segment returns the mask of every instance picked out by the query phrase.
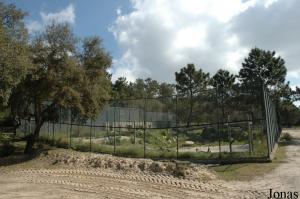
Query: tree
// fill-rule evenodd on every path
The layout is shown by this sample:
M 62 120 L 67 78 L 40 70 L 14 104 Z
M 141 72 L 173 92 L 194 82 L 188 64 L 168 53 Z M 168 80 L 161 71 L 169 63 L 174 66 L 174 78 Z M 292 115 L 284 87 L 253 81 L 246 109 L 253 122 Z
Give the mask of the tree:
M 126 78 L 127 77 L 119 77 L 115 82 L 112 87 L 113 95 L 115 99 L 124 99 L 128 97 L 129 97 L 129 87 L 128 82 Z
M 28 36 L 27 31 L 25 27 L 24 21 L 25 13 L 17 8 L 12 4 L 6 5 L 0 1 L 0 67 L 0 106 L 7 106 L 11 94 L 13 89 L 24 79 L 30 68 L 29 53 L 27 42 L 28 42 Z
M 100 39 L 95 37 L 83 40 L 82 51 L 77 50 L 76 45 L 78 41 L 74 36 L 70 28 L 67 24 L 53 24 L 46 27 L 45 31 L 36 37 L 31 46 L 33 67 L 34 69 L 18 87 L 16 91 L 15 95 L 20 95 L 20 91 L 26 100 L 23 102 L 15 100 L 24 107 L 28 105 L 27 116 L 34 117 L 35 121 L 34 133 L 28 137 L 25 149 L 25 153 L 31 153 L 36 139 L 38 138 L 40 129 L 44 122 L 56 119 L 61 108 L 70 109 L 82 116 L 86 118 L 94 118 L 104 106 L 109 97 L 111 86 L 110 76 L 106 70 L 111 64 L 111 58 L 102 46 Z
M 187 126 L 189 126 L 192 118 L 192 114 L 194 105 L 194 98 L 196 94 L 207 88 L 209 81 L 209 73 L 204 73 L 201 69 L 197 70 L 195 68 L 194 64 L 187 64 L 187 66 L 180 69 L 180 72 L 175 72 L 176 82 L 176 89 L 178 93 L 179 94 L 183 95 L 189 98 L 189 110 L 187 122 Z
M 300 101 L 300 88 L 299 87 L 295 87 L 297 88 L 293 91 L 291 91 L 291 97 L 293 101 Z
M 104 49 L 102 44 L 102 40 L 98 37 L 85 38 L 83 44 L 83 51 L 81 56 L 81 64 L 85 72 L 84 80 L 83 95 L 82 103 L 85 110 L 81 111 L 81 115 L 91 118 L 95 117 L 103 108 L 106 100 L 110 98 L 111 88 L 111 75 L 106 70 L 111 66 L 112 62 L 111 56 Z
M 284 83 L 287 70 L 286 71 L 285 62 L 280 56 L 276 56 L 275 51 L 267 51 L 257 48 L 255 48 L 250 51 L 248 56 L 242 64 L 242 68 L 239 72 L 239 78 L 243 86 L 252 90 L 253 91 L 260 91 L 263 84 L 267 88 L 273 90 L 278 90 L 279 86 Z
M 130 84 L 132 88 L 133 94 L 134 97 L 137 98 L 142 98 L 146 97 L 145 85 L 145 81 L 143 79 L 139 78 L 132 84 Z
M 155 80 L 150 79 L 152 78 L 148 78 L 144 80 L 145 84 L 145 87 L 146 97 L 151 98 L 152 98 L 158 95 L 159 83 Z
M 158 93 L 158 97 L 160 97 L 160 99 L 159 99 L 164 106 L 163 112 L 164 111 L 173 111 L 175 114 L 176 110 L 176 102 L 174 97 L 173 99 L 173 96 L 175 92 L 174 88 L 176 87 L 172 84 L 170 84 L 163 82 L 160 85 L 159 83 Z
M 221 100 L 222 117 L 224 120 L 225 116 L 225 104 L 227 104 L 230 92 L 234 84 L 235 80 L 235 76 L 229 72 L 230 71 L 220 69 L 217 72 L 211 79 L 211 85 L 217 90 L 218 98 L 218 99 L 222 99 Z
M 299 120 L 300 114 L 300 109 L 295 106 L 292 101 L 287 100 L 283 100 L 281 101 L 280 102 L 280 106 L 277 108 L 280 110 L 278 110 L 280 117 L 280 121 L 282 125 L 285 125 L 289 127 L 297 125 L 299 125 L 300 118 Z
M 169 84 L 164 82 L 160 84 L 159 87 L 158 92 L 158 96 L 163 98 L 170 97 L 174 94 L 175 90 L 174 92 L 174 86 L 173 84 Z
M 230 89 L 231 89 L 235 81 L 235 76 L 228 71 L 226 70 L 221 69 L 217 71 L 215 75 L 211 78 L 211 82 L 210 82 L 213 87 L 218 89 L 218 91 L 224 93 Z

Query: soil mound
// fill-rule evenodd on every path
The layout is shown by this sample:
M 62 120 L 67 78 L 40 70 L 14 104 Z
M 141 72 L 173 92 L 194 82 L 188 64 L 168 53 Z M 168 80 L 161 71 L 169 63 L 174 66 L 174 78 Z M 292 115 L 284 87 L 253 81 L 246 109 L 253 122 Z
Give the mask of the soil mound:
M 117 157 L 112 155 L 104 154 L 99 154 L 79 152 L 68 150 L 63 150 L 59 149 L 57 150 L 52 150 L 42 153 L 41 156 L 42 159 L 46 159 L 50 164 L 55 165 L 65 166 L 78 168 L 97 168 L 117 170 L 117 171 L 132 172 L 155 173 L 165 175 L 169 175 L 181 177 L 189 179 L 207 180 L 212 179 L 216 179 L 216 176 L 204 166 L 200 165 L 192 164 L 187 162 L 173 161 L 156 161 L 149 159 L 126 158 L 122 157 Z

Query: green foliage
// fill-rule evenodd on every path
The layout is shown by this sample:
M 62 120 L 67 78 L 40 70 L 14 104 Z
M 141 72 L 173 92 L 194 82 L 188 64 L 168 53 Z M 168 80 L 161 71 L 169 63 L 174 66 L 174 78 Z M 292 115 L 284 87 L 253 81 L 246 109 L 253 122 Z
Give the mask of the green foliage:
M 174 93 L 174 85 L 163 82 L 163 84 L 162 82 L 159 86 L 159 90 L 158 93 L 160 97 L 169 97 L 173 95 Z
M 144 151 L 143 153 L 143 148 L 142 146 L 138 146 L 132 145 L 130 146 L 120 146 L 122 147 L 118 146 L 116 149 L 116 155 L 127 157 L 143 157 Z
M 3 141 L 5 142 L 0 143 L 0 157 L 3 157 L 8 156 L 14 153 L 15 149 L 16 149 L 14 145 L 11 143 L 7 141 Z
M 162 152 L 166 152 L 171 151 L 172 148 L 176 146 L 176 142 L 175 138 L 172 134 L 171 131 L 163 130 L 156 130 L 154 131 L 148 131 L 146 132 L 147 136 L 146 142 L 153 147 L 157 148 Z
M 253 90 L 261 89 L 261 86 L 264 85 L 268 87 L 276 88 L 280 85 L 284 83 L 287 70 L 285 66 L 285 61 L 280 57 L 275 56 L 275 51 L 267 51 L 257 48 L 253 48 L 250 52 L 248 56 L 242 64 L 242 67 L 239 73 L 239 77 L 241 81 L 244 86 Z
M 7 5 L 1 2 L 0 3 L 0 67 L 0 106 L 7 106 L 9 99 L 14 88 L 24 79 L 30 68 L 29 52 L 27 44 L 27 32 L 25 27 L 24 20 L 25 13 L 14 6 L 15 5 L 9 4 Z
M 208 86 L 209 80 L 209 73 L 206 73 L 201 70 L 203 69 L 196 70 L 194 64 L 187 64 L 187 66 L 180 69 L 180 72 L 176 72 L 175 74 L 176 80 L 176 88 L 178 92 L 182 94 L 186 94 L 188 93 L 190 97 L 206 88 Z
M 159 88 L 159 83 L 155 80 L 150 79 L 152 78 L 148 78 L 146 79 L 145 80 L 145 87 L 146 97 L 151 98 L 152 98 L 156 95 L 157 95 Z
M 281 100 L 279 104 L 278 110 L 280 118 L 280 121 L 282 125 L 290 127 L 294 125 L 299 125 L 300 123 L 300 109 L 294 105 L 292 101 L 285 100 Z
M 81 118 L 92 118 L 98 115 L 100 111 L 104 108 L 107 99 L 109 99 L 111 86 L 110 75 L 107 71 L 111 64 L 111 56 L 105 51 L 99 38 L 95 37 L 84 39 L 82 43 L 82 50 L 77 49 L 78 40 L 73 34 L 68 24 L 51 24 L 45 28 L 45 30 L 35 37 L 30 46 L 32 56 L 31 57 L 33 69 L 30 74 L 27 75 L 25 80 L 21 82 L 15 90 L 12 105 L 22 111 L 15 112 L 20 118 L 28 117 L 34 113 L 36 125 L 34 132 L 34 140 L 38 137 L 40 127 L 46 121 L 56 121 L 61 108 L 69 108 Z
M 189 107 L 188 109 L 189 111 L 187 115 L 188 115 L 187 122 L 186 120 L 188 127 L 191 122 L 193 116 L 193 112 L 195 97 L 196 94 L 205 89 L 206 89 L 209 83 L 209 73 L 206 73 L 201 70 L 203 69 L 196 70 L 194 64 L 187 64 L 187 66 L 180 69 L 180 72 L 175 72 L 176 82 L 176 89 L 178 93 L 188 97 L 188 102 L 187 106 Z
M 287 141 L 287 142 L 292 141 L 293 137 L 292 138 L 291 134 L 287 133 L 282 133 L 281 138 L 282 140 Z
M 112 86 L 112 90 L 114 98 L 117 99 L 125 99 L 129 97 L 129 87 L 128 82 L 125 77 L 119 77 Z
M 222 94 L 226 94 L 232 87 L 235 81 L 235 76 L 228 71 L 227 70 L 219 69 L 216 74 L 212 77 L 211 82 L 210 82 L 213 87 L 218 89 L 218 92 L 221 92 Z
M 0 126 L 13 126 L 14 124 L 14 119 L 10 116 L 6 117 L 4 119 L 0 120 Z
M 61 148 L 65 148 L 66 150 L 69 146 L 68 140 L 60 138 L 59 138 L 55 140 L 53 144 L 58 147 Z

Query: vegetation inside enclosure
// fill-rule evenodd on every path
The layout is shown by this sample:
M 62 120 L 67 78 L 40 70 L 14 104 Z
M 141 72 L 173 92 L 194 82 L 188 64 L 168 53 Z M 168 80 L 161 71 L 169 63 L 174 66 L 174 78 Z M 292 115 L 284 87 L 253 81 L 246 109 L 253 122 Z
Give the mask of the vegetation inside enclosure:
M 22 154 L 23 151 L 25 147 L 26 142 L 23 139 L 22 141 L 22 137 L 17 137 L 11 135 L 13 134 L 5 134 L 1 132 L 0 133 L 0 158 L 16 154 Z
M 57 147 L 64 148 L 70 147 L 75 150 L 82 151 L 90 151 L 98 153 L 105 153 L 128 157 L 138 157 L 157 158 L 177 159 L 177 132 L 178 134 L 178 158 L 183 159 L 201 159 L 236 158 L 259 157 L 266 157 L 266 139 L 259 131 L 253 130 L 253 141 L 254 149 L 250 154 L 249 152 L 247 136 L 238 134 L 240 133 L 246 133 L 242 131 L 237 131 L 236 134 L 239 135 L 233 143 L 233 147 L 245 146 L 242 150 L 236 150 L 235 147 L 231 153 L 229 151 L 229 143 L 225 128 L 222 132 L 226 135 L 221 136 L 221 152 L 219 152 L 219 144 L 218 139 L 215 138 L 216 134 L 208 138 L 206 130 L 182 131 L 178 132 L 173 129 L 147 129 L 144 136 L 144 130 L 121 130 L 116 132 L 91 129 L 92 134 L 82 131 L 86 128 L 77 127 L 75 133 L 71 133 L 71 139 L 69 133 L 63 132 L 56 132 L 53 134 L 44 134 L 40 137 L 40 141 Z M 214 132 L 217 130 L 210 128 L 210 132 Z M 90 140 L 89 135 L 93 135 Z M 144 155 L 144 148 L 146 150 Z M 209 147 L 211 151 L 207 150 Z M 80 133 L 77 132 L 79 129 Z

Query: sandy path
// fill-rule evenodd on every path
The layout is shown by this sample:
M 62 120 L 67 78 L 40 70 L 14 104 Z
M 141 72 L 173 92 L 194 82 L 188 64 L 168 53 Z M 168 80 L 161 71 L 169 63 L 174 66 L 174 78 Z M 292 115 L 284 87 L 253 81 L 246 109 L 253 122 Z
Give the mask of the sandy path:
M 211 153 L 218 153 L 219 151 L 219 146 L 199 146 L 195 147 L 181 147 L 179 150 L 179 152 L 201 152 L 207 152 L 208 150 L 209 149 Z M 232 145 L 232 151 L 235 152 L 245 152 L 249 151 L 249 144 L 245 144 L 243 145 Z M 224 152 L 230 152 L 230 148 L 229 145 L 221 145 L 221 151 Z
M 296 139 L 293 145 L 287 146 L 288 157 L 280 166 L 271 173 L 248 182 L 240 182 L 236 181 L 227 182 L 219 180 L 201 181 L 180 179 L 169 175 L 149 174 L 134 172 L 129 172 L 123 173 L 107 169 L 75 168 L 59 168 L 43 169 L 39 168 L 33 169 L 0 169 L 0 198 L 70 198 L 74 199 L 79 198 L 175 198 L 267 198 L 269 188 L 280 191 L 300 191 L 300 130 L 288 130 Z
M 20 170 L 13 172 L 2 174 L 0 182 L 1 187 L 0 198 L 19 198 L 23 197 L 38 198 L 40 197 L 45 198 L 253 198 L 264 195 L 255 191 L 247 190 L 242 190 L 222 185 L 220 182 L 200 182 L 175 178 L 170 176 L 137 174 L 132 173 L 124 174 L 114 172 L 94 170 L 88 170 L 48 169 L 28 169 L 26 170 Z
M 287 130 L 283 130 L 283 132 L 287 132 L 292 135 L 294 139 L 292 143 L 286 147 L 286 150 L 287 156 L 283 163 L 271 173 L 255 180 L 253 183 L 258 183 L 262 184 L 266 181 L 271 182 L 270 184 L 274 186 L 274 189 L 276 189 L 276 185 L 280 190 L 285 191 L 283 190 L 298 191 L 299 194 L 300 192 L 300 129 L 291 129 Z

